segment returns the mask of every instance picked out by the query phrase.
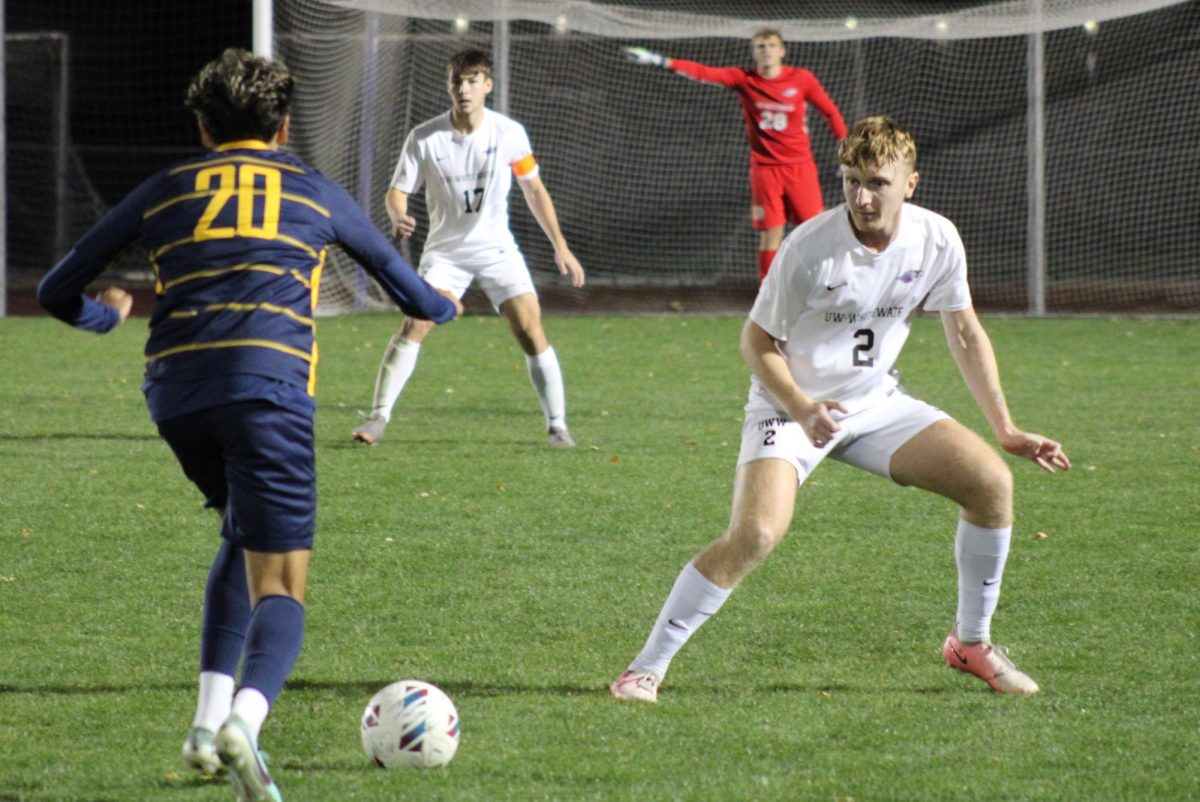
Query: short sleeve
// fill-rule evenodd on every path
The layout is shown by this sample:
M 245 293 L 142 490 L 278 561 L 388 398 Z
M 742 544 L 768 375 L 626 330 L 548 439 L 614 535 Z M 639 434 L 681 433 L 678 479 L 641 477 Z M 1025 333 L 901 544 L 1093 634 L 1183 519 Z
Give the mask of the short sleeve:
M 957 311 L 971 307 L 971 299 L 967 277 L 967 268 L 965 250 L 957 230 L 947 220 L 944 231 L 945 244 L 937 259 L 935 270 L 936 277 L 923 305 L 924 309 L 932 312 Z
M 762 283 L 749 316 L 751 320 L 778 341 L 786 341 L 793 323 L 803 310 L 811 283 L 810 270 L 801 262 L 802 238 L 789 236 L 778 251 L 767 274 Z
M 421 172 L 420 145 L 415 136 L 415 132 L 410 132 L 405 141 L 400 157 L 393 174 L 391 182 L 391 188 L 408 194 L 413 194 L 419 190 L 423 183 Z
M 539 167 L 533 155 L 532 148 L 527 132 L 523 126 L 514 120 L 504 130 L 506 161 L 510 166 L 515 177 L 521 180 L 531 180 L 539 175 Z

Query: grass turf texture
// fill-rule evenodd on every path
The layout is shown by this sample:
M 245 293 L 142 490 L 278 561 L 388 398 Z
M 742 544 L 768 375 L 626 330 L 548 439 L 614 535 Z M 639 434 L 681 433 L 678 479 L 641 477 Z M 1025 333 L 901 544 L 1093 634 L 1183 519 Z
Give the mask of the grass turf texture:
M 979 681 L 943 668 L 938 649 L 953 617 L 953 506 L 830 462 L 802 489 L 791 534 L 677 658 L 657 706 L 617 704 L 605 687 L 636 652 L 682 564 L 725 526 L 747 374 L 736 353 L 740 318 L 555 318 L 547 326 L 564 365 L 576 451 L 549 450 L 521 357 L 500 319 L 471 316 L 432 336 L 384 442 L 368 450 L 349 441 L 396 316 L 376 314 L 323 320 L 317 432 L 321 504 L 304 651 L 262 737 L 286 800 L 933 799 L 1075 800 L 1200 798 L 1200 645 L 1197 641 L 1200 432 L 1195 391 L 1200 322 L 1102 319 L 987 319 L 1017 422 L 1063 441 L 1076 470 L 1053 477 L 1016 460 L 1017 526 L 994 634 L 1044 689 L 1029 700 L 995 696 Z M 230 788 L 182 775 L 177 755 L 192 714 L 203 583 L 217 541 L 216 524 L 155 434 L 138 390 L 144 319 L 99 338 L 45 319 L 0 319 L 5 380 L 0 386 L 0 800 L 228 800 Z M 448 690 L 463 717 L 462 747 L 447 771 L 385 772 L 369 767 L 359 747 L 358 715 L 373 691 L 402 676 L 425 678 Z M 945 348 L 937 320 L 921 319 L 900 365 L 907 386 L 982 432 L 984 426 Z

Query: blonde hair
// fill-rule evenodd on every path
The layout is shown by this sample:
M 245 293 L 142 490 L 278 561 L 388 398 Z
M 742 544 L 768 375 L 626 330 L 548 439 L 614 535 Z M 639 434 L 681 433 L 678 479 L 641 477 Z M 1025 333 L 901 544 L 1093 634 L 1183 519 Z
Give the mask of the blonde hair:
M 773 38 L 777 39 L 783 44 L 783 38 L 780 32 L 774 28 L 764 27 L 756 31 L 751 38 L 751 43 L 758 39 Z
M 855 122 L 839 144 L 837 153 L 839 162 L 844 166 L 862 168 L 877 167 L 896 160 L 914 170 L 916 166 L 917 149 L 913 136 L 890 117 L 881 115 L 868 117 Z

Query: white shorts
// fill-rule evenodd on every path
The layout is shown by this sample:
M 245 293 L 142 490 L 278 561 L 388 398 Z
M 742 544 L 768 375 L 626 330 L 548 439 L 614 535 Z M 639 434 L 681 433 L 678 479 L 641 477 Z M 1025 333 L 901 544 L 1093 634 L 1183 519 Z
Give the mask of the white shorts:
M 479 286 L 486 294 L 494 309 L 498 311 L 501 304 L 516 296 L 536 292 L 529 270 L 520 251 L 514 249 L 512 253 L 498 261 L 478 266 L 462 265 L 439 255 L 422 256 L 419 273 L 427 281 L 436 288 L 451 292 L 460 300 L 474 280 Z
M 926 427 L 949 416 L 938 408 L 897 390 L 876 404 L 849 415 L 833 414 L 841 428 L 824 448 L 818 449 L 813 445 L 799 424 L 778 412 L 747 412 L 737 466 L 760 459 L 777 458 L 787 461 L 797 469 L 799 484 L 803 482 L 827 456 L 890 479 L 890 458 L 898 449 Z

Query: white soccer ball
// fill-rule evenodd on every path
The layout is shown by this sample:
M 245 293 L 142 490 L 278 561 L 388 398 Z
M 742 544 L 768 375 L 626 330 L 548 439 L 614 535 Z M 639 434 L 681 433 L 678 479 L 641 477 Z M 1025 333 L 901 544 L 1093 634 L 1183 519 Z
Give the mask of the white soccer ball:
M 388 685 L 373 696 L 367 705 L 361 720 L 362 744 L 367 757 L 381 768 L 390 769 L 399 767 L 434 768 L 446 765 L 453 757 L 458 747 L 460 730 L 458 713 L 453 703 L 441 689 L 429 683 L 417 680 L 403 680 Z

